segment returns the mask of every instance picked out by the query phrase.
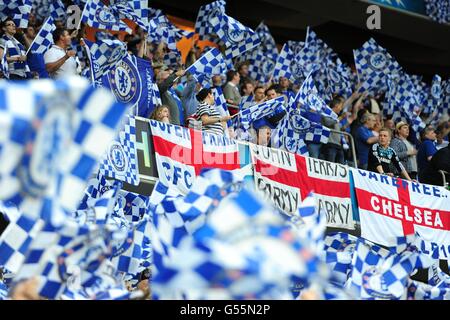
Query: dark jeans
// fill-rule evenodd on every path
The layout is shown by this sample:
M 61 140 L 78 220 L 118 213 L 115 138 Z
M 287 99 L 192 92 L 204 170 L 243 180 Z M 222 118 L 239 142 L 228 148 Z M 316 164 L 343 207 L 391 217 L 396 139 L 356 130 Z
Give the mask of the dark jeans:
M 309 153 L 309 157 L 311 157 L 319 159 L 320 157 L 320 152 L 322 144 L 318 143 L 310 143 L 306 145 Z
M 327 144 L 322 147 L 322 152 L 325 160 L 336 163 L 344 164 L 345 163 L 344 156 L 344 152 L 341 146 L 333 144 Z
M 27 78 L 26 77 L 18 76 L 20 75 L 10 74 L 9 76 L 9 80 L 27 80 Z

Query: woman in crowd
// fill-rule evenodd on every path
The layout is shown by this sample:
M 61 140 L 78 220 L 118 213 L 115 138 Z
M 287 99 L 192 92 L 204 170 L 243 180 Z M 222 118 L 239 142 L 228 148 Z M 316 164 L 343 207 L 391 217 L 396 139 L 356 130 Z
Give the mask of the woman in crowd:
M 165 105 L 159 105 L 161 106 L 157 106 L 153 111 L 150 116 L 150 120 L 151 119 L 166 123 L 171 123 L 171 118 L 169 108 Z
M 412 180 L 400 161 L 394 149 L 389 146 L 391 139 L 392 132 L 387 128 L 382 128 L 379 132 L 379 142 L 373 144 L 369 150 L 368 163 L 368 170 L 382 174 L 386 174 L 392 176 L 394 176 L 396 172 L 400 172 L 403 177 L 408 180 Z
M 411 178 L 415 179 L 417 175 L 417 161 L 416 159 L 417 151 L 412 143 L 407 139 L 409 135 L 409 125 L 401 120 L 396 126 L 396 135 L 391 141 L 390 145 L 394 150 Z M 398 174 L 401 172 L 397 172 Z
M 226 127 L 226 122 L 232 118 L 231 116 L 222 116 L 219 112 L 215 107 L 215 101 L 213 92 L 211 88 L 202 88 L 197 95 L 197 99 L 199 103 L 197 111 L 197 118 L 201 120 L 202 124 L 202 129 L 207 132 L 223 135 L 225 131 Z
M 15 37 L 17 30 L 14 20 L 10 18 L 7 18 L 1 23 L 2 35 L 0 38 L 0 58 L 3 58 L 4 53 L 6 56 L 6 62 L 8 66 L 9 78 L 11 80 L 23 80 L 30 79 L 31 75 L 29 67 L 27 63 L 26 49 L 23 44 L 18 41 Z

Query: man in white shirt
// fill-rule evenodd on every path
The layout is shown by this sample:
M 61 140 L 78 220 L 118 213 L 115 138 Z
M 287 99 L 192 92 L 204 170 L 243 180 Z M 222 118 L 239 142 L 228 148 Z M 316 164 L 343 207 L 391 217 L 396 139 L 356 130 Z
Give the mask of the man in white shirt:
M 71 37 L 69 33 L 66 29 L 61 28 L 57 28 L 53 33 L 54 44 L 44 55 L 44 57 L 46 68 L 51 78 L 63 78 L 79 74 L 75 50 L 69 50 L 71 43 Z
M 229 70 L 226 75 L 227 77 L 227 82 L 225 86 L 223 88 L 223 92 L 224 96 L 228 103 L 238 106 L 240 103 L 241 99 L 241 95 L 238 88 L 238 85 L 240 81 L 240 76 L 238 72 L 234 70 Z

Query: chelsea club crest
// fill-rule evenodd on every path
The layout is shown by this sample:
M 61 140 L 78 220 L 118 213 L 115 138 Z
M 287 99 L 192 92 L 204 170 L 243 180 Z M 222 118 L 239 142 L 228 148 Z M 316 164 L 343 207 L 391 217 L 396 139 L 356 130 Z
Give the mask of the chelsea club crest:
M 329 70 L 330 80 L 335 84 L 339 84 L 341 79 L 340 80 L 340 76 L 335 70 L 331 69 Z
M 107 154 L 109 163 L 111 164 L 117 174 L 122 175 L 125 173 L 128 167 L 128 158 L 127 158 L 124 150 L 122 145 L 119 142 L 115 141 L 113 142 L 112 142 L 110 146 Z
M 266 59 L 263 63 L 262 67 L 263 71 L 266 75 L 271 73 L 273 70 L 274 69 L 274 65 L 272 61 L 268 59 Z
M 372 267 L 362 274 L 362 286 L 367 293 L 374 298 L 383 299 L 389 300 L 396 299 L 396 297 L 392 295 L 389 291 L 382 274 L 378 271 L 376 267 Z
M 96 11 L 96 15 L 97 19 L 100 23 L 108 25 L 113 24 L 117 22 L 116 19 L 109 8 L 107 7 L 102 7 Z
M 19 171 L 19 176 L 21 180 L 23 189 L 31 195 L 36 196 L 44 194 L 47 190 L 47 186 L 51 184 L 60 168 L 60 164 L 64 162 L 64 155 L 65 149 L 72 138 L 73 129 L 72 126 L 70 108 L 66 98 L 62 96 L 60 97 L 51 97 L 50 101 L 43 100 L 38 108 L 38 116 L 33 122 L 32 132 L 29 138 Z
M 245 36 L 246 32 L 242 30 L 230 30 L 228 27 L 227 30 L 227 40 L 233 44 L 237 44 L 243 41 Z
M 111 70 L 109 73 L 109 79 L 112 91 L 120 102 L 129 103 L 133 104 L 137 102 L 139 96 L 140 86 L 140 79 L 137 70 L 127 58 L 123 60 L 118 64 L 116 68 Z
M 436 84 L 433 84 L 431 88 L 431 92 L 432 96 L 436 99 L 439 99 L 440 97 L 441 90 L 440 89 L 440 84 L 438 83 L 434 83 Z M 447 89 L 448 92 L 450 90 L 448 86 Z
M 311 126 L 309 121 L 305 118 L 303 117 L 299 114 L 295 114 L 291 115 L 291 124 L 294 130 L 299 133 L 304 133 L 308 132 Z
M 372 55 L 369 60 L 369 65 L 374 69 L 379 70 L 384 69 L 387 63 L 387 59 L 384 53 L 379 52 Z

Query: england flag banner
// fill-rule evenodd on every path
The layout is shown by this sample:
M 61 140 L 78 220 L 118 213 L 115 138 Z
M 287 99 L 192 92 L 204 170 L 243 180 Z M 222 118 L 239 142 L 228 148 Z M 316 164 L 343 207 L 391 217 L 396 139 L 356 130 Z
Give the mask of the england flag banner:
M 396 238 L 416 233 L 423 241 L 421 250 L 425 253 L 431 253 L 438 248 L 440 259 L 448 259 L 450 255 L 450 192 L 442 187 L 423 184 L 404 180 L 362 170 L 352 169 L 359 211 L 361 226 L 361 236 L 375 243 L 387 246 L 396 246 Z
M 250 144 L 252 159 L 255 168 L 254 173 L 255 184 L 258 191 L 264 194 L 266 198 L 272 200 L 277 207 L 290 215 L 296 212 L 301 202 L 312 190 L 318 200 L 318 209 L 326 214 L 327 226 L 354 230 L 354 222 L 350 195 L 349 170 L 346 166 L 308 157 L 305 157 L 278 149 L 269 148 L 262 146 Z
M 150 125 L 152 133 L 158 172 L 159 180 L 165 184 L 171 186 L 175 186 L 182 194 L 187 194 L 193 183 L 196 176 L 198 176 L 203 168 L 217 168 L 227 170 L 231 170 L 240 169 L 238 146 L 235 141 L 223 136 L 208 133 L 192 129 L 160 122 L 154 120 L 150 120 Z

